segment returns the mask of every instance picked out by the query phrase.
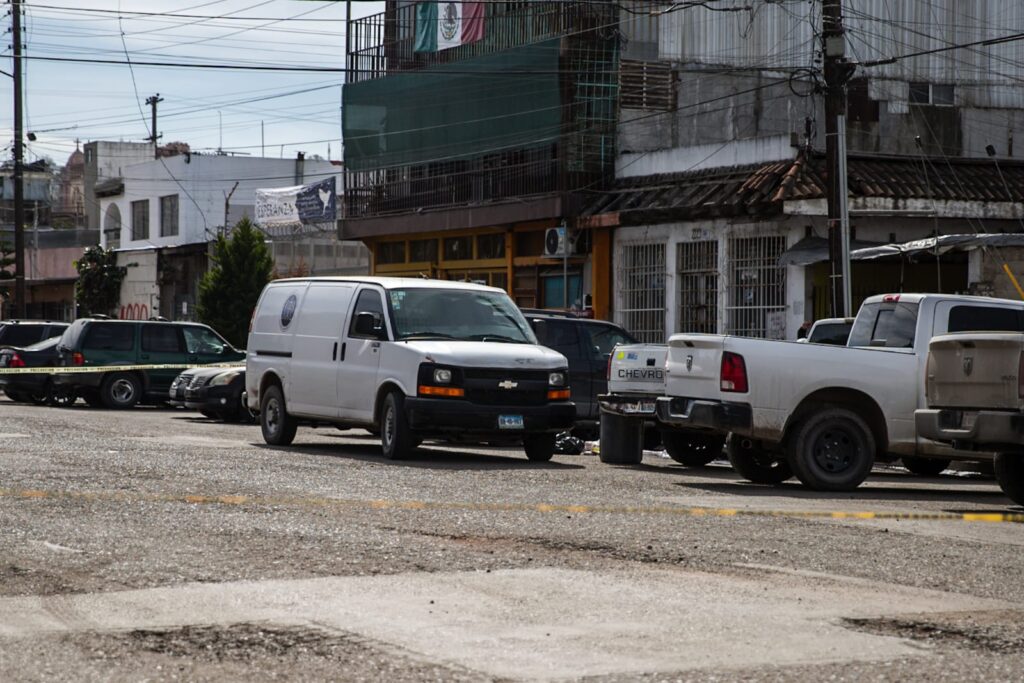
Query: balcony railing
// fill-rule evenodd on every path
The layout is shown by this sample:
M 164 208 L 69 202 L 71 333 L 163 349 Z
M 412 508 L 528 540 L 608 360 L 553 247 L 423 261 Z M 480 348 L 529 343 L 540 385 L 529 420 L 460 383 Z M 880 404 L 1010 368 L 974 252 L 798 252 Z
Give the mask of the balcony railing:
M 485 8 L 485 34 L 483 40 L 436 52 L 414 52 L 416 28 L 416 4 L 392 7 L 382 13 L 354 20 L 349 23 L 347 65 L 349 83 L 384 77 L 389 74 L 420 69 L 433 65 L 446 64 L 591 29 L 613 30 L 616 26 L 615 5 L 610 3 L 606 7 L 590 2 L 488 2 Z

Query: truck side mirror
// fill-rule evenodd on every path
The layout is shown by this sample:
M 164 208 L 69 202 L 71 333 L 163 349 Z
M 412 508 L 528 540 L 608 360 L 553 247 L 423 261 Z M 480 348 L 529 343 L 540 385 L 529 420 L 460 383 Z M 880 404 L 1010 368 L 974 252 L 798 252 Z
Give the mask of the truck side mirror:
M 386 333 L 383 326 L 383 322 L 379 315 L 371 312 L 361 312 L 356 315 L 355 330 L 355 334 L 360 336 L 381 339 L 385 337 Z

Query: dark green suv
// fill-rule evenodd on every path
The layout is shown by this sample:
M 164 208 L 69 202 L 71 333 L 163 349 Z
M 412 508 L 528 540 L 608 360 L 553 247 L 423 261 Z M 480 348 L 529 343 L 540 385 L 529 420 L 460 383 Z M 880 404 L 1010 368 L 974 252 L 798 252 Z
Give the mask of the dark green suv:
M 65 332 L 58 345 L 61 366 L 72 367 L 142 365 L 171 365 L 177 368 L 146 370 L 119 370 L 61 374 L 55 375 L 54 382 L 58 387 L 74 391 L 91 405 L 112 408 L 130 408 L 141 401 L 166 402 L 170 384 L 186 365 L 244 361 L 245 353 L 234 348 L 211 328 L 202 324 L 159 321 L 119 321 L 88 318 L 75 321 Z

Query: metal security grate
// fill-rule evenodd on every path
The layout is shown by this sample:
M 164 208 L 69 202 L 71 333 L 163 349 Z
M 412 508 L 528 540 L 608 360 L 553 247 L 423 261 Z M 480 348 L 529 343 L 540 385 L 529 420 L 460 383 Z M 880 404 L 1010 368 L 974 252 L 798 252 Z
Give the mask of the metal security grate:
M 785 238 L 781 236 L 760 236 L 745 238 L 732 238 L 728 240 L 728 264 L 726 333 L 742 336 L 778 339 L 785 338 L 786 309 L 785 268 L 777 265 L 778 258 L 785 248 Z
M 666 273 L 664 244 L 624 244 L 621 249 L 618 261 L 617 280 L 621 304 L 617 321 L 642 341 L 657 343 L 665 341 L 665 279 Z
M 677 277 L 679 284 L 677 332 L 716 333 L 718 329 L 718 291 L 719 287 L 718 256 L 718 241 L 709 241 L 687 242 L 678 244 L 677 257 Z

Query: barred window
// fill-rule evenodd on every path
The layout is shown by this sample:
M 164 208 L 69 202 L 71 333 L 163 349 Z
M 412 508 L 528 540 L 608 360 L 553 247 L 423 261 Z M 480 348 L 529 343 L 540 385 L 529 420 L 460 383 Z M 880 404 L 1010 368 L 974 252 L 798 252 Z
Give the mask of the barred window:
M 679 284 L 677 331 L 697 333 L 716 333 L 718 329 L 718 242 L 714 240 L 679 243 L 677 253 L 677 277 Z
M 785 338 L 786 309 L 785 268 L 776 264 L 785 247 L 785 236 L 758 236 L 747 238 L 732 238 L 728 240 L 728 267 L 726 333 L 742 336 L 778 339 Z
M 140 200 L 131 202 L 132 221 L 131 228 L 132 240 L 144 240 L 149 238 L 149 200 Z
M 665 324 L 665 283 L 666 273 L 664 244 L 645 244 L 623 244 L 618 261 L 617 279 L 621 303 L 617 321 L 641 341 L 657 343 L 664 342 L 666 337 Z

